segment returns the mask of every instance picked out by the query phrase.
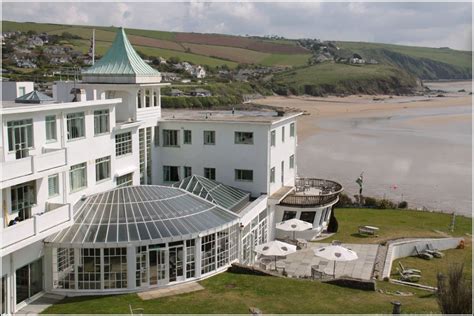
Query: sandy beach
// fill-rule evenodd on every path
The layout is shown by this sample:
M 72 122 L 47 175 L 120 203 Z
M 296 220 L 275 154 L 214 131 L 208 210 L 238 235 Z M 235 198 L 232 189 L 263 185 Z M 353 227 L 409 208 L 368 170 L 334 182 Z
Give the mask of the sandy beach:
M 298 171 L 300 176 L 332 179 L 342 183 L 348 196 L 356 195 L 358 188 L 355 179 L 364 170 L 364 191 L 367 196 L 386 197 L 396 201 L 407 200 L 411 207 L 423 208 L 472 216 L 471 180 L 472 170 L 472 130 L 471 126 L 472 112 L 472 99 L 469 81 L 426 83 L 434 90 L 444 90 L 443 97 L 431 96 L 386 96 L 310 97 L 284 97 L 274 96 L 259 100 L 254 103 L 288 108 L 304 112 L 298 121 L 298 147 L 297 151 Z

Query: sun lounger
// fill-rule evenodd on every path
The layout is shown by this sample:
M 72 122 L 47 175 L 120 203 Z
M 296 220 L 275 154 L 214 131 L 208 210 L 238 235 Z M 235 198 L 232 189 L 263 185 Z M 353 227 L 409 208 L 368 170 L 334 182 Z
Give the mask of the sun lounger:
M 419 281 L 421 277 L 420 275 L 412 274 L 405 274 L 398 270 L 400 276 L 400 280 L 402 281 L 409 282 L 417 282 Z
M 417 246 L 415 246 L 415 251 L 418 257 L 423 258 L 421 259 L 429 260 L 433 259 L 433 255 L 429 253 L 424 250 L 419 249 L 419 247 Z
M 405 274 L 414 274 L 421 275 L 421 270 L 415 269 L 405 269 L 405 268 L 400 261 L 398 264 L 400 268 L 402 273 Z
M 364 234 L 375 235 L 379 230 L 379 228 L 378 227 L 370 226 L 359 226 L 358 231 L 359 229 L 359 234 Z
M 430 243 L 426 245 L 427 247 L 426 252 L 427 252 L 433 256 L 437 258 L 441 258 L 444 257 L 444 254 L 438 250 L 433 247 L 431 243 Z

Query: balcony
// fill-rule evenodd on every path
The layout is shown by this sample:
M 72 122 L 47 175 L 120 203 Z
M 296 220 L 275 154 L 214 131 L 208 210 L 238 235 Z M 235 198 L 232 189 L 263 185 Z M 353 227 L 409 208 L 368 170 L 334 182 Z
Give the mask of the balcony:
M 329 204 L 333 204 L 337 202 L 339 195 L 343 190 L 343 187 L 338 183 L 333 181 L 320 179 L 308 178 L 297 178 L 295 181 L 295 190 L 284 198 L 279 204 L 280 205 L 292 207 L 321 207 Z
M 36 155 L 30 156 L 20 159 L 2 162 L 2 167 L 3 171 L 2 178 L 2 187 L 12 185 L 11 180 L 17 179 L 23 177 L 67 165 L 67 151 L 65 147 L 61 149 L 43 149 L 43 153 Z
M 69 204 L 51 204 L 53 203 L 47 205 L 45 212 L 40 214 L 36 214 L 30 218 L 3 229 L 2 234 L 1 257 L 8 254 L 27 245 L 42 239 L 67 227 L 73 223 L 72 209 Z

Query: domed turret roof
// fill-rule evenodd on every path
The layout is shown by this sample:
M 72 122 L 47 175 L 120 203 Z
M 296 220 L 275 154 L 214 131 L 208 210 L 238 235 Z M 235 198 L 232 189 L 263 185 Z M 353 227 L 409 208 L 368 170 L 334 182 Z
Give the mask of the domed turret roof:
M 148 83 L 161 81 L 161 76 L 159 72 L 147 64 L 137 53 L 129 41 L 123 28 L 119 28 L 114 41 L 111 47 L 102 58 L 89 68 L 82 71 L 83 82 L 106 83 Z

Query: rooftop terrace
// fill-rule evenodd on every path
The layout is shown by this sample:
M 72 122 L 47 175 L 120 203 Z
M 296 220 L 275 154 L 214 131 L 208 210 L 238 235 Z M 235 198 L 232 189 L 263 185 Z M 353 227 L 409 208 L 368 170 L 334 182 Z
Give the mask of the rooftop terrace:
M 255 123 L 273 124 L 279 121 L 299 116 L 303 113 L 297 112 L 287 112 L 265 111 L 213 111 L 179 110 L 168 110 L 168 109 L 162 112 L 162 118 L 166 121 L 191 121 L 204 122 L 208 121 L 217 122 L 232 122 Z

